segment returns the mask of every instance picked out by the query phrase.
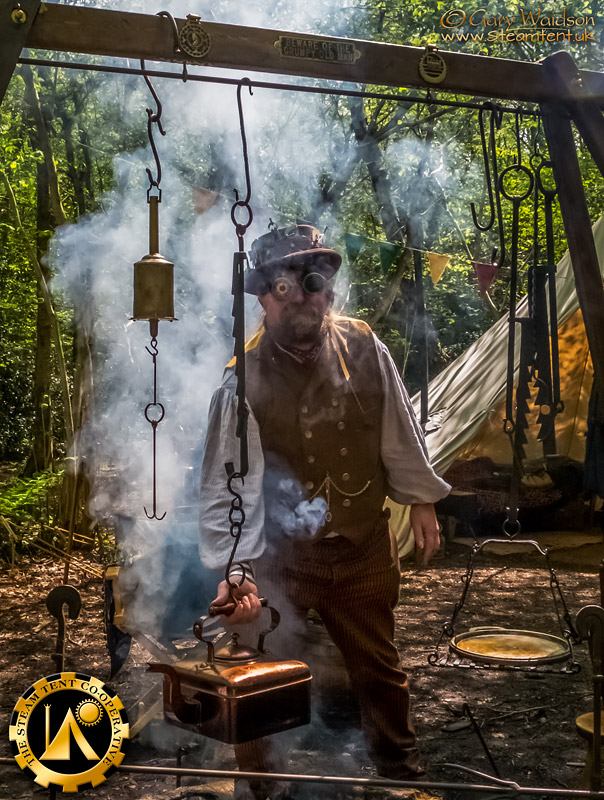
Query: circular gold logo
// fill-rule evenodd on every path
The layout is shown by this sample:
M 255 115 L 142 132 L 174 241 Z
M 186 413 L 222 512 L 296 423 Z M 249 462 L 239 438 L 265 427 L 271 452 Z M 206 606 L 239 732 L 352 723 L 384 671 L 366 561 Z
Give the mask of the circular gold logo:
M 179 38 L 179 46 L 182 51 L 191 58 L 200 59 L 204 58 L 210 50 L 211 42 L 210 36 L 201 24 L 199 15 L 189 14 L 187 20 L 180 33 Z
M 424 81 L 431 84 L 437 84 L 443 81 L 446 76 L 447 68 L 445 61 L 440 55 L 432 49 L 427 49 L 422 56 L 419 63 L 419 72 Z
M 46 788 L 53 786 L 67 792 L 75 792 L 86 786 L 96 786 L 105 780 L 122 762 L 124 755 L 123 749 L 129 737 L 129 727 L 124 706 L 116 694 L 96 678 L 78 673 L 62 672 L 41 679 L 31 686 L 16 703 L 10 722 L 9 735 L 15 759 L 22 770 L 31 775 L 37 783 Z

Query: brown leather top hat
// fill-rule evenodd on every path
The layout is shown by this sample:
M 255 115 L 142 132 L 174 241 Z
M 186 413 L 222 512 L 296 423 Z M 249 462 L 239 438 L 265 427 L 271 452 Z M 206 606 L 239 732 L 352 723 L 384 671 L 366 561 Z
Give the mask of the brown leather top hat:
M 273 279 L 280 270 L 309 268 L 324 275 L 328 279 L 334 276 L 341 264 L 342 258 L 336 251 L 323 246 L 322 236 L 317 228 L 307 223 L 300 223 L 287 228 L 274 229 L 256 239 L 251 245 L 250 256 L 254 268 L 247 271 L 245 277 L 245 291 L 252 294 L 261 295 L 269 291 Z

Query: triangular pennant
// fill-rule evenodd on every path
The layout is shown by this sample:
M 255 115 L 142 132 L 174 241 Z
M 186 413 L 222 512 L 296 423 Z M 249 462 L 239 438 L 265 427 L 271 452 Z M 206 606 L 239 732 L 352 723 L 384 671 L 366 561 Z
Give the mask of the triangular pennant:
M 344 236 L 345 245 L 348 259 L 350 265 L 353 265 L 365 245 L 367 241 L 364 237 L 355 234 L 345 233 Z
M 380 258 L 382 270 L 384 274 L 388 272 L 401 251 L 401 245 L 394 244 L 387 242 L 380 242 L 379 245 Z
M 478 288 L 481 295 L 484 295 L 492 285 L 496 277 L 498 268 L 496 264 L 489 263 L 473 262 L 473 266 L 478 280 Z
M 432 252 L 428 252 L 427 254 L 432 281 L 434 286 L 437 284 L 450 261 L 450 256 L 445 254 L 440 254 Z
M 201 215 L 205 213 L 218 203 L 218 194 L 215 192 L 208 189 L 198 187 L 193 189 L 194 210 L 197 215 Z

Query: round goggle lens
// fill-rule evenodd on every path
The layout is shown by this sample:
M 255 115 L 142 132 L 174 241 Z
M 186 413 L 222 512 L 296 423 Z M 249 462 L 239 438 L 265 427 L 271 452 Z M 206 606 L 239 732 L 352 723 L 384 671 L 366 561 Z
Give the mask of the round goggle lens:
M 288 278 L 283 276 L 274 280 L 271 286 L 271 292 L 276 299 L 281 300 L 285 300 L 291 294 L 294 287 L 294 282 Z
M 324 276 L 319 273 L 313 272 L 314 273 L 309 273 L 302 279 L 302 287 L 305 292 L 309 294 L 313 294 L 321 292 L 325 288 L 326 280 Z
M 316 294 L 320 292 L 325 288 L 327 281 L 325 277 L 319 273 L 313 272 L 305 275 L 298 283 L 306 294 Z M 296 282 L 290 278 L 285 276 L 280 276 L 274 280 L 271 286 L 271 292 L 276 299 L 284 301 L 293 293 Z

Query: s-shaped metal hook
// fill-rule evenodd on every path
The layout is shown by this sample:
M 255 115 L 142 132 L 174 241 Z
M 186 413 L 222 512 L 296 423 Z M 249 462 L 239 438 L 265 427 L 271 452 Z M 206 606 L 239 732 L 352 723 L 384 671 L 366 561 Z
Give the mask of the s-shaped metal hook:
M 251 198 L 251 184 L 248 152 L 243 109 L 242 99 L 241 95 L 243 87 L 247 86 L 250 95 L 253 95 L 252 84 L 248 77 L 241 79 L 237 87 L 237 101 L 241 135 L 246 186 L 246 194 L 244 199 L 240 201 L 237 189 L 234 190 L 235 196 L 235 201 L 231 210 L 231 218 L 236 230 L 236 234 L 240 242 L 240 251 L 242 248 L 242 240 L 253 219 L 253 213 L 249 202 Z M 236 216 L 236 212 L 239 207 L 247 209 L 247 220 L 244 222 L 238 222 Z
M 160 134 L 165 137 L 166 133 L 163 127 L 161 120 L 162 112 L 162 104 L 157 93 L 146 72 L 145 62 L 142 58 L 140 62 L 144 79 L 151 93 L 156 104 L 156 112 L 147 106 L 146 110 L 148 117 L 147 133 L 156 165 L 157 177 L 155 180 L 150 169 L 146 167 L 146 171 L 150 185 L 146 195 L 148 200 L 152 189 L 156 188 L 158 192 L 158 202 L 161 202 L 161 190 L 159 187 L 162 175 L 161 170 L 161 163 L 153 135 L 153 125 L 157 124 Z

